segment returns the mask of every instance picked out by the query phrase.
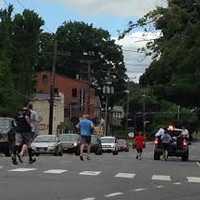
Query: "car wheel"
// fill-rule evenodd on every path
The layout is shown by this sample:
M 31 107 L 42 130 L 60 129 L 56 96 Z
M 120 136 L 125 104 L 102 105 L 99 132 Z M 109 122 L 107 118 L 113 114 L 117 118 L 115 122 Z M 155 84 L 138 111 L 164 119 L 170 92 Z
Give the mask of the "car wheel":
M 96 155 L 102 155 L 102 149 L 98 148 L 95 152 Z
M 160 160 L 160 154 L 158 152 L 154 152 L 154 160 Z
M 182 161 L 188 161 L 189 159 L 189 153 L 188 152 L 186 153 L 181 157 Z
M 78 156 L 80 155 L 80 147 L 77 147 L 75 150 L 75 155 Z
M 113 155 L 118 155 L 118 151 L 116 149 L 114 152 L 113 150 Z

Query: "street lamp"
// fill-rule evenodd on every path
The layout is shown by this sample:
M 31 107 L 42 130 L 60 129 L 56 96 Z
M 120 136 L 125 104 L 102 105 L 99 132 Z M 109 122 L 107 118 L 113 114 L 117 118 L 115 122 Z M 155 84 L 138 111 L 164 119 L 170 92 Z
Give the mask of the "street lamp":
M 108 117 L 108 109 L 109 99 L 109 95 L 113 95 L 114 93 L 114 87 L 112 86 L 112 82 L 108 81 L 107 80 L 106 85 L 103 86 L 103 95 L 104 93 L 106 98 L 105 107 L 105 121 L 104 119 L 105 123 L 105 135 L 108 135 L 108 126 L 109 122 Z

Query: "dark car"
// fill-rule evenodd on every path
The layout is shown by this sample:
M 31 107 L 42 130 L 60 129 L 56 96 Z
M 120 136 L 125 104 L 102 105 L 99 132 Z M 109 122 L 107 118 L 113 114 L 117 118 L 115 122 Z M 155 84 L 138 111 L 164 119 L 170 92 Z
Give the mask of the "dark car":
M 5 154 L 5 156 L 10 156 L 10 145 L 12 141 L 13 139 L 14 141 L 14 130 L 13 123 L 14 119 L 13 118 L 1 117 L 0 118 L 0 152 Z
M 102 155 L 102 148 L 101 141 L 97 135 L 92 135 L 91 138 L 91 152 L 95 153 L 97 155 Z M 79 141 L 76 152 L 75 153 L 76 155 L 80 155 L 80 141 Z M 85 148 L 84 151 L 86 150 Z
M 64 152 L 65 151 L 75 152 L 74 153 L 77 151 L 77 148 L 79 141 L 80 136 L 78 134 L 74 134 L 68 133 L 70 134 L 63 134 L 59 136 Z
M 123 151 L 128 152 L 129 150 L 129 148 L 127 140 L 123 139 L 118 139 L 118 143 L 117 141 L 118 145 L 118 149 L 119 151 Z
M 168 156 L 172 156 L 181 157 L 182 159 L 182 161 L 188 161 L 189 157 L 189 146 L 187 138 L 181 135 L 182 129 L 178 129 L 174 128 L 174 129 L 169 131 L 170 136 L 171 134 L 172 139 L 171 144 L 170 142 L 169 146 L 167 150 L 168 152 Z M 154 160 L 160 160 L 161 155 L 163 155 L 163 146 L 160 137 L 156 137 L 154 143 L 155 143 L 154 150 Z

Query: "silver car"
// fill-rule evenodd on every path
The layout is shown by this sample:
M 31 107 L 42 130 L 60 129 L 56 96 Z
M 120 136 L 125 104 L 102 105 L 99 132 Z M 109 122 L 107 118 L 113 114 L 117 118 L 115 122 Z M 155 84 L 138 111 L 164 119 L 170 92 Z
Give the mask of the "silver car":
M 63 154 L 63 148 L 61 143 L 59 139 L 56 135 L 40 135 L 36 137 L 31 146 L 33 150 L 36 155 L 43 154 L 54 154 L 56 157 L 57 155 L 62 156 Z
M 77 150 L 78 145 L 80 136 L 77 134 L 63 134 L 59 136 L 60 140 L 62 144 L 63 150 L 66 151 L 76 152 Z

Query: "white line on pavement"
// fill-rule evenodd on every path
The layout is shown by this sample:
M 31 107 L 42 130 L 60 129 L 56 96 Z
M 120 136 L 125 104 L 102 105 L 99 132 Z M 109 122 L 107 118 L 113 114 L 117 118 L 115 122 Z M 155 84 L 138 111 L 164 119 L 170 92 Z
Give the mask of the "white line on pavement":
M 139 192 L 147 190 L 147 188 L 135 188 L 137 189 L 133 189 L 132 191 L 137 192 Z
M 152 180 L 167 181 L 171 181 L 171 177 L 170 176 L 162 175 L 153 175 L 152 178 Z
M 200 161 L 196 162 L 197 166 L 200 167 L 200 162 L 198 162 Z
M 174 182 L 173 185 L 181 185 L 181 182 Z
M 163 185 L 159 185 L 155 187 L 159 189 L 164 188 L 164 186 Z
M 188 182 L 191 183 L 200 183 L 200 177 L 187 177 Z
M 44 173 L 51 174 L 61 174 L 68 171 L 69 170 L 56 169 L 52 169 L 50 170 L 44 171 Z
M 117 193 L 113 193 L 105 195 L 105 197 L 110 198 L 108 197 L 113 197 L 121 195 L 123 195 L 123 193 L 121 192 L 115 192 Z
M 130 173 L 119 173 L 115 175 L 115 177 L 120 178 L 134 178 L 136 174 Z
M 83 200 L 95 200 L 97 198 L 91 197 L 82 199 Z
M 7 171 L 18 172 L 23 172 L 34 171 L 37 169 L 35 168 L 18 168 L 10 170 Z
M 100 174 L 102 172 L 100 171 L 85 171 L 81 172 L 78 174 L 83 175 L 96 176 Z

